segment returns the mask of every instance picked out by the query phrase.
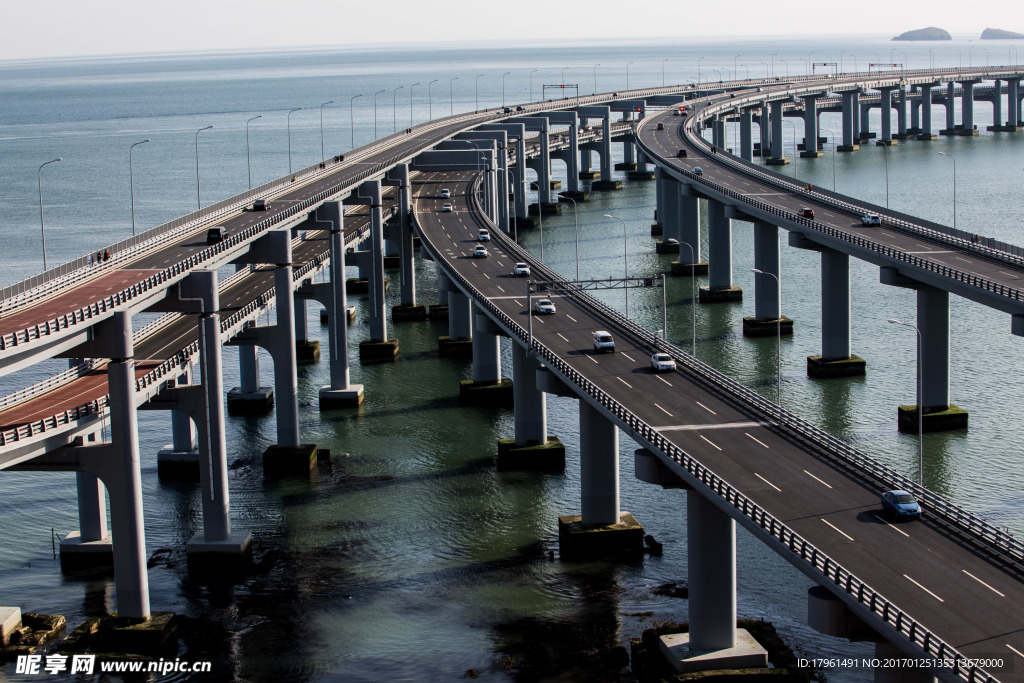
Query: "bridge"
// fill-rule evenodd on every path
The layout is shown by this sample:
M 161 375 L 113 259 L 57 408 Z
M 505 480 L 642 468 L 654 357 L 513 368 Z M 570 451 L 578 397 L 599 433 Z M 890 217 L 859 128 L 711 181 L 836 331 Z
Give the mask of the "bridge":
M 149 615 L 134 406 L 171 409 L 178 413 L 172 452 L 194 454 L 204 494 L 204 532 L 189 543 L 190 561 L 251 553 L 249 535 L 230 528 L 219 355 L 221 343 L 268 348 L 275 360 L 274 400 L 278 403 L 278 444 L 264 458 L 268 472 L 309 471 L 316 449 L 299 435 L 295 394 L 296 302 L 324 301 L 330 319 L 332 384 L 321 392 L 321 405 L 361 401 L 362 389 L 347 383 L 344 262 L 360 265 L 370 288 L 372 338 L 360 346 L 363 359 L 395 357 L 397 342 L 388 336 L 384 306 L 385 186 L 395 186 L 391 232 L 402 277 L 402 307 L 415 316 L 415 285 L 412 281 L 413 226 L 442 275 L 438 302 L 447 306 L 451 339 L 471 343 L 477 383 L 500 381 L 497 335 L 512 336 L 517 446 L 547 443 L 543 393 L 573 394 L 580 398 L 581 450 L 584 455 L 580 520 L 562 520 L 567 545 L 577 528 L 636 531 L 618 508 L 617 430 L 622 430 L 646 448 L 637 455 L 637 475 L 658 484 L 688 487 L 691 603 L 691 648 L 718 651 L 735 645 L 734 521 L 738 521 L 839 599 L 814 595 L 815 614 L 858 618 L 879 636 L 880 648 L 931 656 L 1024 652 L 1013 604 L 1019 604 L 1021 543 L 782 410 L 596 302 L 572 283 L 547 270 L 501 234 L 532 218 L 525 200 L 526 166 L 538 169 L 538 217 L 552 209 L 549 178 L 552 146 L 572 169 L 580 142 L 601 154 L 601 180 L 610 181 L 609 145 L 615 129 L 639 149 L 638 173 L 648 162 L 657 165 L 660 219 L 666 236 L 699 251 L 689 207 L 703 196 L 711 209 L 710 284 L 705 299 L 735 295 L 727 246 L 729 218 L 756 220 L 759 270 L 778 276 L 778 226 L 792 230 L 796 243 L 839 259 L 853 255 L 880 264 L 894 285 L 917 287 L 932 340 L 941 335 L 941 296 L 952 291 L 1015 315 L 1020 292 L 990 271 L 1021 266 L 1013 250 L 885 212 L 882 228 L 853 228 L 853 219 L 878 208 L 806 188 L 724 154 L 717 114 L 729 107 L 843 88 L 888 87 L 893 83 L 1003 79 L 1014 94 L 1021 73 L 1009 68 L 849 76 L 636 91 L 525 106 L 521 111 L 491 111 L 428 124 L 285 179 L 111 248 L 114 257 L 108 265 L 70 264 L 5 292 L 0 365 L 7 373 L 45 357 L 87 358 L 63 375 L 7 399 L 0 462 L 5 467 L 78 471 L 82 533 L 61 550 L 73 556 L 72 546 L 112 548 L 102 512 L 103 483 L 110 492 L 119 612 L 142 619 Z M 878 491 L 896 486 L 915 491 L 927 512 L 926 522 L 898 529 L 875 517 Z M 551 287 L 560 313 L 534 321 L 526 285 L 509 276 L 513 261 L 531 262 L 537 286 Z M 465 259 L 465 250 L 481 225 L 498 234 L 493 259 Z M 618 354 L 599 357 L 585 352 L 592 329 L 611 329 L 621 341 Z M 759 285 L 757 321 L 781 328 L 777 299 Z M 671 353 L 680 369 L 670 377 L 645 372 L 652 351 Z M 647 109 L 686 101 L 692 112 L 679 127 L 669 112 L 647 117 Z M 980 669 L 956 665 L 933 672 L 945 679 L 988 679 Z M 53 400 L 84 380 L 93 383 L 86 400 L 60 404 Z M 169 313 L 133 335 L 130 317 L 141 310 Z M 258 374 L 243 354 L 243 393 L 260 393 Z M 455 211 L 440 211 L 439 183 L 456 185 Z M 823 362 L 841 361 L 842 324 L 831 324 L 828 335 L 839 338 Z M 206 246 L 202 237 L 213 224 L 227 227 L 225 242 Z M 259 327 L 252 324 L 271 303 L 278 308 L 278 324 Z M 271 199 L 267 216 L 239 210 L 257 197 Z M 109 415 L 112 441 L 97 441 L 98 422 Z M 215 269 L 232 262 L 241 270 L 218 284 Z M 795 208 L 811 203 L 822 211 L 812 220 L 797 216 Z M 925 255 L 908 252 L 907 239 L 930 244 Z M 714 130 L 712 146 L 697 135 L 706 120 Z M 971 262 L 969 267 L 944 264 L 950 251 Z M 569 136 L 550 136 L 551 122 L 569 126 Z M 891 558 L 893 539 L 906 546 L 906 557 Z M 829 291 L 842 290 L 842 279 L 832 267 Z M 800 497 L 810 486 L 827 488 L 823 497 Z M 311 283 L 313 272 L 330 271 L 330 283 Z M 1020 124 L 1020 100 L 1013 94 L 1010 116 Z M 361 221 L 342 204 L 369 207 Z M 203 383 L 193 385 L 192 366 L 199 361 Z M 528 155 L 526 131 L 541 134 Z M 922 403 L 928 409 L 942 392 L 933 389 Z M 613 126 L 611 111 L 622 111 L 626 124 Z M 767 186 L 775 192 L 770 203 L 758 198 Z M 580 119 L 602 119 L 599 132 Z M 504 200 L 512 190 L 515 217 Z M 929 565 L 928 579 L 912 573 Z

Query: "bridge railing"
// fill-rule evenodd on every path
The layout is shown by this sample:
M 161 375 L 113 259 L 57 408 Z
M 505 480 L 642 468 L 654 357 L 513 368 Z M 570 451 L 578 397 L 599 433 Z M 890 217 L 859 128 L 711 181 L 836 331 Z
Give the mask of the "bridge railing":
M 557 371 L 608 411 L 637 439 L 664 453 L 698 481 L 730 504 L 734 509 L 821 573 L 823 578 L 864 606 L 926 652 L 940 659 L 962 659 L 959 652 L 841 565 L 685 452 L 535 338 L 531 339 L 526 329 L 484 295 L 465 277 L 455 269 L 446 268 L 448 275 L 483 309 L 549 367 Z M 626 331 L 641 343 L 660 350 L 671 351 L 688 369 L 737 397 L 743 399 L 788 430 L 798 429 L 802 436 L 813 440 L 822 435 L 829 437 L 824 441 L 842 443 L 764 399 L 747 388 L 686 354 L 582 292 L 567 292 L 575 301 L 605 317 L 611 328 Z M 560 285 L 569 284 L 498 230 L 494 236 L 517 258 L 529 262 L 532 270 Z M 996 681 L 978 667 L 953 669 L 965 681 Z M 420 230 L 422 243 L 438 263 L 445 264 L 444 256 Z M 484 216 L 475 190 L 471 195 L 475 206 L 474 218 L 493 226 Z M 901 482 L 907 480 L 876 462 L 877 470 L 895 475 L 891 481 Z M 844 451 L 857 452 L 844 444 Z

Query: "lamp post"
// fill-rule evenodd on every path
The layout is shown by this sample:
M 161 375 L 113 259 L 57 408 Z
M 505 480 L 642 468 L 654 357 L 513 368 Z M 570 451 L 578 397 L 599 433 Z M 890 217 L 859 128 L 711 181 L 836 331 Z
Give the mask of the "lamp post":
M 382 89 L 374 93 L 374 140 L 377 140 L 378 137 L 377 132 L 377 96 L 382 93 L 384 93 L 387 91 Z
M 665 63 L 667 62 L 669 58 L 664 58 L 660 61 L 662 61 L 662 87 L 665 87 Z
M 404 85 L 400 85 L 393 90 L 393 133 L 397 133 L 397 91 L 404 88 Z
M 539 71 L 538 69 L 534 69 L 530 71 L 529 78 L 529 84 L 530 90 L 529 97 L 531 101 L 534 101 L 532 87 L 532 82 L 533 74 Z
M 771 77 L 774 78 L 774 57 L 778 55 L 778 53 L 772 53 L 771 58 Z
M 479 110 L 478 85 L 479 81 L 478 79 L 484 75 L 482 74 L 475 76 L 475 111 L 478 112 Z
M 698 83 L 699 85 L 701 74 L 701 62 L 704 58 L 704 56 L 700 56 L 702 57 L 698 57 L 697 61 L 698 67 Z
M 794 156 L 797 156 L 797 151 L 798 151 L 797 147 L 796 138 L 796 126 L 794 122 L 789 120 L 784 120 L 784 122 L 790 125 L 792 130 L 792 134 L 794 150 L 793 151 Z
M 351 141 L 351 145 L 350 149 L 354 149 L 354 109 L 353 107 L 354 103 L 354 99 L 362 97 L 361 93 L 356 95 L 351 97 L 350 100 L 350 123 Z
M 325 147 L 324 140 L 323 117 L 323 111 L 324 107 L 335 102 L 333 100 L 324 103 L 320 105 L 320 121 L 321 135 L 322 157 L 322 164 L 325 160 Z
M 832 163 L 833 185 L 833 191 L 837 190 L 836 189 L 835 156 L 836 146 L 836 140 L 835 133 L 829 129 L 821 129 L 825 132 L 829 134 L 829 137 L 832 142 Z
M 917 405 L 918 437 L 918 482 L 923 488 L 923 408 L 921 403 L 923 398 L 922 353 L 922 346 L 923 346 L 921 330 L 915 325 L 894 319 L 888 319 L 887 322 L 893 324 L 911 328 L 915 330 L 917 334 L 917 397 L 916 401 Z
M 812 51 L 808 53 L 808 66 L 807 75 L 811 74 L 812 63 L 811 56 L 815 53 Z
M 889 209 L 889 196 L 888 173 L 888 153 L 889 145 L 884 141 L 876 141 L 876 146 L 880 145 L 885 148 L 885 152 L 884 156 L 885 160 L 885 175 L 886 197 L 886 208 Z
M 635 62 L 632 61 L 627 63 L 626 68 L 626 89 L 628 92 L 629 88 L 629 66 Z
M 197 183 L 197 206 L 200 211 L 201 209 L 200 177 L 199 170 L 198 135 L 202 132 L 214 128 L 212 124 L 196 131 L 195 136 L 196 165 Z
M 958 56 L 958 61 L 959 69 L 962 69 L 962 55 L 959 49 L 954 48 L 954 52 L 956 52 Z
M 502 76 L 502 107 L 504 110 L 505 104 L 505 77 L 511 74 L 511 72 L 505 72 Z
M 455 77 L 450 80 L 450 114 L 454 116 L 453 99 L 453 84 L 455 80 L 459 80 L 459 77 Z
M 135 143 L 130 146 L 129 154 L 130 160 L 130 184 L 131 202 L 132 224 L 132 234 L 134 237 L 136 233 L 135 226 L 134 197 L 133 169 L 132 160 L 132 152 L 135 147 L 142 144 L 149 143 L 151 139 L 145 139 Z
M 766 81 L 769 77 L 769 67 L 768 63 L 762 61 L 761 64 L 762 65 L 766 67 L 766 77 L 765 75 Z
M 439 79 L 434 79 L 428 83 L 428 121 L 432 119 L 432 102 L 431 87 L 433 83 L 438 82 Z
M 574 217 L 575 239 L 576 274 L 576 280 L 580 280 L 579 263 L 579 246 L 578 223 L 578 213 L 577 204 L 573 198 L 569 197 L 563 193 L 559 195 L 561 199 L 566 199 L 572 202 L 574 207 Z
M 691 269 L 690 277 L 691 281 L 691 301 L 692 335 L 692 342 L 691 355 L 696 359 L 695 341 L 696 343 L 696 331 L 695 314 L 697 299 L 695 282 L 696 278 L 695 271 L 695 252 L 693 246 L 688 242 L 679 242 L 689 248 Z M 667 329 L 666 331 L 666 341 L 667 339 Z
M 251 159 L 249 139 L 249 126 L 250 122 L 263 117 L 260 113 L 259 115 L 249 118 L 246 123 L 247 160 L 248 180 L 249 189 L 251 189 Z
M 44 273 L 46 270 L 45 238 L 45 233 L 43 215 L 42 195 L 41 186 L 41 172 L 43 167 L 49 164 L 63 161 L 60 157 L 44 163 L 39 167 L 38 174 L 40 217 L 42 244 L 43 267 Z
M 291 148 L 290 131 L 290 115 L 296 111 L 303 110 L 302 106 L 289 111 L 287 116 L 288 142 L 289 173 L 290 176 L 292 173 Z
M 413 94 L 412 89 L 416 86 L 422 84 L 418 82 L 417 83 L 411 84 L 409 88 L 410 90 L 410 130 L 413 125 Z
M 739 56 L 742 56 L 738 54 L 734 56 L 734 61 L 733 80 L 738 80 L 738 76 L 737 61 Z
M 956 158 L 951 154 L 943 152 L 939 152 L 940 155 L 946 156 L 953 160 L 953 228 L 956 229 Z
M 618 220 L 622 223 L 623 227 L 624 247 L 624 277 L 628 279 L 628 263 L 627 240 L 627 231 L 625 221 L 621 218 L 608 214 L 604 214 L 604 216 L 610 218 Z M 625 284 L 625 315 L 627 319 L 629 318 L 628 301 L 628 281 Z
M 781 387 L 782 383 L 781 362 L 781 321 L 782 317 L 781 308 L 781 283 L 780 278 L 773 273 L 754 268 L 752 272 L 763 275 L 771 276 L 777 282 L 777 300 L 778 304 L 777 319 L 777 404 L 781 409 Z
M 592 93 L 596 95 L 597 91 L 597 75 L 596 71 L 598 66 L 600 66 L 600 64 L 595 64 L 593 68 L 594 92 Z

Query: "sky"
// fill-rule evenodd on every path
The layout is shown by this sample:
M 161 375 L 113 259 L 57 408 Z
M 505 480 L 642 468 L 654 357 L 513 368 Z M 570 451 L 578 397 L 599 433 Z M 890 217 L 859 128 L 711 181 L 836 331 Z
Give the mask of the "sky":
M 504 3 L 485 0 L 388 0 L 384 3 L 350 0 L 172 0 L 165 2 L 113 0 L 0 0 L 0 60 L 96 55 L 326 46 L 401 45 L 489 40 L 509 44 L 563 38 L 586 42 L 609 38 L 633 40 L 723 36 L 783 36 L 870 35 L 890 37 L 909 30 L 932 25 L 945 29 L 958 38 L 977 38 L 986 26 L 1024 33 L 1024 3 L 1001 0 L 975 0 L 964 13 L 944 12 L 957 4 L 919 0 L 868 0 L 797 3 L 733 0 L 723 3 L 676 0 L 640 3 L 606 0 L 587 0 L 559 3 L 546 0 L 516 0 Z

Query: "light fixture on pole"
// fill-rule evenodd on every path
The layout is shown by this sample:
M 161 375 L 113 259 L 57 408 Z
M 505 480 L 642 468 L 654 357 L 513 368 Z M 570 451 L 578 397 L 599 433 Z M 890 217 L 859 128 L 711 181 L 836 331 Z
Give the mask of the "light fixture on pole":
M 130 146 L 129 154 L 130 158 L 130 182 L 131 202 L 132 224 L 132 234 L 134 237 L 136 232 L 135 225 L 134 196 L 133 170 L 132 159 L 132 152 L 135 147 L 142 144 L 149 143 L 150 139 L 148 138 L 135 143 Z
M 292 173 L 291 146 L 290 133 L 290 115 L 296 111 L 299 111 L 303 109 L 302 107 L 298 107 L 293 109 L 289 111 L 287 116 L 288 144 L 289 173 L 290 176 Z
M 835 134 L 832 130 L 823 128 L 822 131 L 829 134 L 829 138 L 832 142 L 832 163 L 833 185 L 833 191 L 837 190 L 836 189 L 835 156 L 836 146 L 837 143 Z
M 668 60 L 670 58 L 663 58 L 662 61 L 662 87 L 665 87 L 665 64 Z
M 885 176 L 886 198 L 886 208 L 889 209 L 889 196 L 888 173 L 888 164 L 889 142 L 882 140 L 876 141 L 876 146 L 883 146 L 885 149 L 884 160 L 885 158 Z
M 915 330 L 917 334 L 917 399 L 916 401 L 918 429 L 918 439 L 919 443 L 918 454 L 918 482 L 923 488 L 923 409 L 922 405 L 923 395 L 922 354 L 922 349 L 923 343 L 921 330 L 915 325 L 894 319 L 888 319 L 887 322 L 893 324 L 911 328 Z
M 597 90 L 597 76 L 596 69 L 601 65 L 599 64 L 595 64 L 593 68 L 594 89 L 593 94 L 595 94 L 596 96 Z
M 956 160 L 954 155 L 944 152 L 939 152 L 940 155 L 946 156 L 953 160 L 953 228 L 956 229 Z
M 530 87 L 529 97 L 531 101 L 534 101 L 532 87 L 532 82 L 533 74 L 539 71 L 538 69 L 534 69 L 530 71 L 529 80 L 529 89 Z
M 404 85 L 400 85 L 393 90 L 393 133 L 397 133 L 397 91 L 404 88 Z
M 772 53 L 771 58 L 771 77 L 774 78 L 774 57 L 778 55 L 778 53 Z
M 246 123 L 247 160 L 248 180 L 249 190 L 252 186 L 251 175 L 251 159 L 249 137 L 249 125 L 251 121 L 264 117 L 260 114 L 256 116 L 249 118 Z
M 198 141 L 199 133 L 214 128 L 212 124 L 196 131 L 195 136 L 196 167 L 197 181 L 197 206 L 200 211 L 201 209 L 201 202 L 200 181 L 199 164 Z
M 475 112 L 479 112 L 479 105 L 478 88 L 479 78 L 484 76 L 481 74 L 476 76 L 475 77 Z
M 738 54 L 734 56 L 734 61 L 733 80 L 738 80 L 738 74 L 737 61 L 739 56 L 742 56 Z
M 695 254 L 694 247 L 688 242 L 680 242 L 681 245 L 685 245 L 689 250 L 690 256 L 691 302 L 692 344 L 691 355 L 696 359 L 696 350 L 695 346 L 696 340 L 696 332 L 695 313 L 697 300 L 696 289 Z M 667 329 L 666 331 L 666 341 L 667 339 Z
M 45 233 L 43 215 L 42 193 L 41 186 L 41 172 L 43 167 L 49 164 L 63 161 L 61 157 L 56 158 L 40 165 L 38 172 L 39 202 L 40 210 L 40 218 L 42 242 L 43 269 L 44 273 L 47 269 L 46 264 L 45 241 Z
M 779 277 L 773 273 L 754 268 L 752 272 L 763 275 L 767 275 L 775 279 L 777 286 L 777 364 L 777 404 L 781 409 L 781 388 L 782 384 L 781 361 L 781 322 L 782 318 L 781 305 L 781 281 Z
M 433 83 L 438 82 L 439 79 L 434 79 L 428 83 L 428 121 L 432 120 L 432 100 L 431 87 Z
M 417 83 L 411 84 L 409 88 L 410 92 L 410 130 L 413 126 L 413 94 L 412 89 L 416 86 L 422 84 L 418 82 Z
M 374 96 L 374 141 L 378 140 L 377 125 L 377 96 L 382 93 L 386 93 L 386 90 L 380 90 L 375 92 L 373 98 Z
M 459 77 L 455 77 L 450 80 L 450 114 L 454 116 L 453 97 L 453 84 L 455 80 L 459 80 Z
M 502 107 L 504 110 L 505 104 L 505 77 L 511 74 L 511 72 L 505 72 L 502 76 Z
M 354 141 L 354 99 L 362 97 L 361 93 L 350 97 L 350 130 L 351 136 L 350 145 L 350 149 L 354 149 L 355 146 Z
M 701 73 L 701 62 L 704 58 L 704 56 L 700 56 L 702 57 L 698 57 L 697 61 L 698 67 L 698 84 L 700 83 Z
M 575 240 L 576 275 L 576 280 L 580 280 L 579 263 L 579 244 L 578 221 L 578 210 L 576 201 L 572 198 L 561 192 L 558 197 L 571 201 L 574 207 L 574 218 Z
M 618 220 L 622 223 L 623 227 L 624 249 L 624 277 L 628 279 L 628 262 L 627 239 L 627 228 L 624 219 L 608 214 L 602 214 L 606 217 Z M 629 319 L 628 298 L 628 282 L 625 283 L 625 317 Z
M 321 136 L 322 158 L 322 163 L 325 162 L 325 145 L 324 140 L 323 117 L 323 108 L 328 105 L 334 103 L 333 99 L 320 105 L 320 122 Z
M 629 90 L 629 66 L 634 63 L 636 62 L 632 61 L 631 61 L 627 63 L 626 68 L 626 90 Z

